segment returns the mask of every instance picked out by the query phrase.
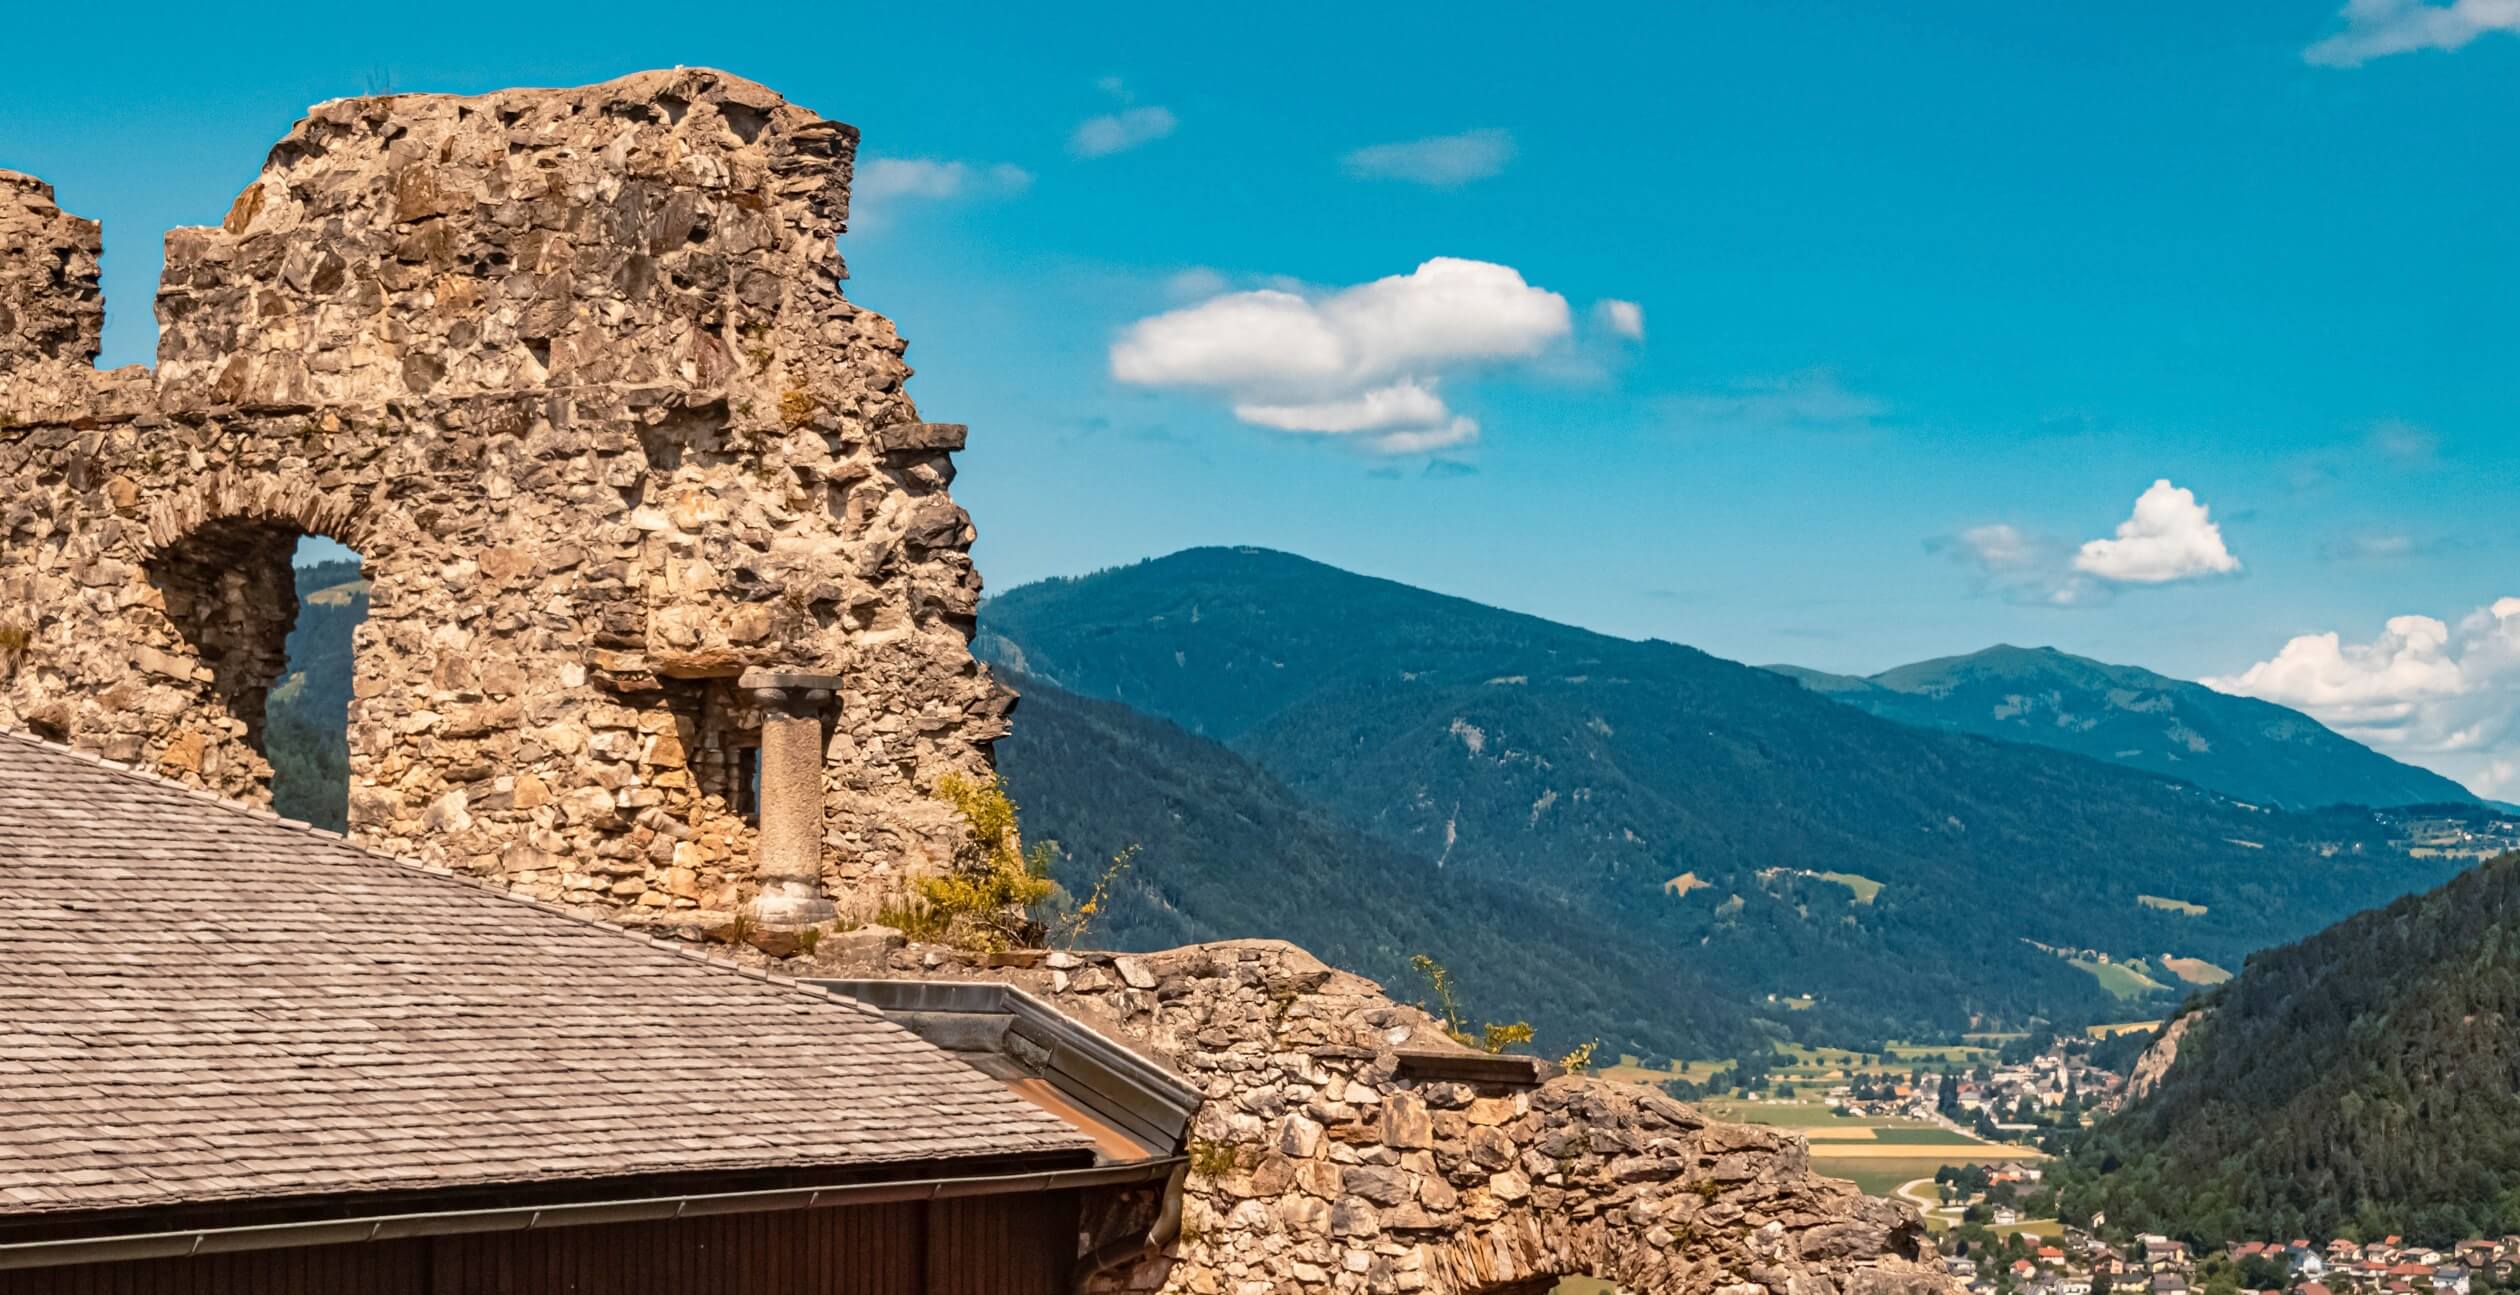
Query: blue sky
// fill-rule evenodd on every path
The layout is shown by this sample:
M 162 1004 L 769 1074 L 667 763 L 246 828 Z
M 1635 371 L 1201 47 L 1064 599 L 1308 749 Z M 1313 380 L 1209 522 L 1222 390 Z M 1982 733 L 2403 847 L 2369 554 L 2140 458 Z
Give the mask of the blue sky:
M 714 23 L 690 8 L 435 7 L 425 22 L 394 11 L 57 11 L 15 21 L 21 51 L 0 94 L 0 164 L 52 179 L 66 208 L 106 221 L 110 362 L 147 361 L 158 234 L 216 218 L 306 104 L 344 94 L 575 83 L 676 63 L 726 67 L 865 131 L 850 293 L 900 322 L 925 416 L 973 425 L 957 493 L 979 519 L 981 568 L 996 589 L 1206 543 L 1255 543 L 1621 634 L 1665 636 L 1737 658 L 1863 671 L 2003 641 L 2048 645 L 2262 692 L 2505 796 L 2520 795 L 2520 606 L 2511 487 L 2520 480 L 2520 166 L 2520 38 L 2480 3 L 2246 4 L 1710 4 L 1546 13 L 1526 6 L 745 7 Z

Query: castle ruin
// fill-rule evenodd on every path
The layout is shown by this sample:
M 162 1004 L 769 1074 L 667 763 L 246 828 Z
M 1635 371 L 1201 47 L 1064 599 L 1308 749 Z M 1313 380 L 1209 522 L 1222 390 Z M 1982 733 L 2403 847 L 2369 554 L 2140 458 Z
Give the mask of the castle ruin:
M 269 802 L 262 724 L 296 610 L 289 562 L 300 535 L 329 536 L 363 555 L 372 611 L 357 634 L 350 726 L 349 832 L 362 843 L 631 920 L 745 910 L 765 887 L 753 840 L 765 729 L 776 778 L 782 718 L 819 753 L 822 821 L 795 834 L 806 859 L 766 883 L 780 912 L 810 919 L 829 897 L 863 906 L 904 877 L 948 864 L 960 831 L 928 792 L 942 775 L 982 776 L 1013 701 L 967 650 L 980 592 L 969 519 L 947 493 L 963 428 L 919 421 L 893 324 L 843 298 L 839 254 L 857 133 L 726 73 L 676 69 L 579 89 L 345 99 L 318 106 L 283 139 L 219 225 L 167 234 L 157 369 L 94 370 L 102 322 L 98 225 L 60 211 L 42 182 L 0 172 L 0 721 L 258 803 Z

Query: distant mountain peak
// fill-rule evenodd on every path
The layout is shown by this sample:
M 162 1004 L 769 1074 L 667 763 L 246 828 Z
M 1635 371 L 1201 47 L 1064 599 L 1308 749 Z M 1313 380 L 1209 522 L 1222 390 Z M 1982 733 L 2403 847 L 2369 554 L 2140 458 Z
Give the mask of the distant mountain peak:
M 1912 663 L 1860 678 L 1785 667 L 1770 667 L 1818 693 L 1900 722 L 2052 747 L 2189 781 L 2251 803 L 2307 807 L 2343 803 L 2389 806 L 2473 801 L 2464 788 L 2443 776 L 2389 758 L 2331 730 L 2305 714 L 2255 699 L 2236 697 L 2138 667 L 2103 662 L 2052 648 L 1998 644 L 1976 652 Z
M 1774 1036 L 1895 1038 L 1987 1027 L 1984 1021 L 2091 1021 L 2169 1006 L 2162 987 L 2104 984 L 2088 971 L 2009 936 L 2070 948 L 2236 964 L 2250 952 L 2454 869 L 2455 861 L 2402 857 L 2370 814 L 2272 815 L 2172 778 L 2019 740 L 1992 740 L 1867 714 L 1871 702 L 1932 703 L 1842 675 L 1768 673 L 1675 644 L 1617 638 L 1268 551 L 1213 548 L 1007 592 L 982 607 L 978 648 L 1096 702 L 1114 702 L 1217 744 L 1294 799 L 1444 878 L 1495 884 L 1566 919 L 1581 955 L 1605 968 L 1592 1019 L 1616 1021 L 1657 998 L 1615 967 L 1689 966 Z M 1215 790 L 1127 797 L 1139 823 L 1199 823 L 1200 850 L 1232 883 L 1202 898 L 1171 891 L 1185 921 L 1279 897 L 1301 905 L 1345 902 L 1272 891 L 1280 833 L 1260 812 L 1230 813 L 1224 786 L 1251 780 L 1219 772 Z M 2152 704 L 2157 688 L 2047 681 L 2100 670 L 2051 651 L 2013 648 L 1946 670 L 1956 705 L 2053 717 L 2100 697 L 2101 716 L 2140 715 L 2145 726 L 2098 726 L 2121 749 L 2174 742 L 2166 716 L 2114 706 L 2112 688 Z M 1049 785 L 1089 762 L 1026 745 L 1057 736 L 1052 704 L 1018 716 L 1006 766 L 1044 825 L 1071 838 L 1122 844 L 1151 829 L 1120 822 L 1121 772 Z M 1400 869 L 1356 902 L 1442 909 L 1448 903 Z M 1616 1034 L 1673 1047 L 1718 1025 L 1670 1026 L 1658 1005 Z M 1159 769 L 1193 761 L 1188 747 L 1145 733 L 1115 741 Z M 2140 900 L 2174 894 L 2202 911 L 2169 914 Z M 1507 911 L 1478 929 L 1511 930 L 1527 919 Z M 2227 743 L 2220 729 L 2199 734 L 2218 757 Z

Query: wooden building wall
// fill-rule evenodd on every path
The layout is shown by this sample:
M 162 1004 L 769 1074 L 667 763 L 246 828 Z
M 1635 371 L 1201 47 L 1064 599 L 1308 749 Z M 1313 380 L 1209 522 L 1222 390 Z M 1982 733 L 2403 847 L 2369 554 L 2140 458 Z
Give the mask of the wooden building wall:
M 1077 1248 L 1077 1205 L 1073 1192 L 567 1227 L 0 1272 L 0 1295 L 921 1295 L 1058 1295 L 1066 1290 Z

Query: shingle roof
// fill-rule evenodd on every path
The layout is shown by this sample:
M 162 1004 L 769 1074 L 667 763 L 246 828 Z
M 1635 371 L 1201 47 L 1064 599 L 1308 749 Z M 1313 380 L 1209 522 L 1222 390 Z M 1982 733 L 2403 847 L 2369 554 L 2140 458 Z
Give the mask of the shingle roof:
M 0 735 L 0 1214 L 663 1174 L 877 1165 L 1086 1148 L 1083 1137 L 989 1078 L 859 1005 L 353 847 L 340 839 L 14 733 Z

